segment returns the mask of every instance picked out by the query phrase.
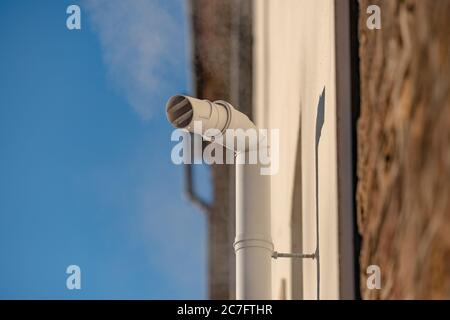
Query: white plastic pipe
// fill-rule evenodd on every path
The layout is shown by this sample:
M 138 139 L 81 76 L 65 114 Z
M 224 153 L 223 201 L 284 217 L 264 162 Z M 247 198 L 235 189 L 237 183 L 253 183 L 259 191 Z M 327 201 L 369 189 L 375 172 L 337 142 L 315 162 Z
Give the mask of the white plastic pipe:
M 234 245 L 236 256 L 236 299 L 240 300 L 243 299 L 258 300 L 263 299 L 272 299 L 271 288 L 271 264 L 273 249 L 273 244 L 271 238 L 270 193 L 270 176 L 265 175 L 261 175 L 259 164 L 238 164 L 243 162 L 243 158 L 247 156 L 248 152 L 237 153 L 236 163 L 236 237 Z
M 234 244 L 236 256 L 236 298 L 253 300 L 272 299 L 271 288 L 271 263 L 273 251 L 273 244 L 271 238 L 270 198 L 270 176 L 261 175 L 261 164 L 247 164 L 251 152 L 259 152 L 258 148 L 267 148 L 267 144 L 258 139 L 256 143 L 238 144 L 235 139 L 220 139 L 225 147 L 232 149 L 236 152 L 236 236 Z M 209 129 L 218 129 L 221 136 L 226 135 L 227 129 L 240 129 L 245 131 L 249 129 L 256 129 L 254 123 L 245 115 L 237 110 L 230 104 L 224 101 L 211 102 L 207 100 L 201 100 L 186 96 L 178 95 L 170 98 L 166 107 L 167 118 L 175 127 L 185 129 L 191 132 L 201 134 L 207 141 L 218 137 L 212 137 L 205 133 Z M 202 132 L 194 132 L 194 121 L 202 121 Z
M 213 136 L 207 132 L 211 129 L 216 129 L 222 137 L 222 145 L 237 152 L 250 150 L 256 148 L 256 145 L 250 145 L 247 140 L 245 145 L 239 145 L 235 139 L 227 139 L 225 134 L 228 129 L 236 131 L 241 130 L 256 129 L 254 123 L 244 114 L 238 111 L 229 103 L 221 100 L 212 102 L 208 100 L 202 100 L 186 96 L 178 95 L 170 98 L 167 103 L 166 108 L 166 112 L 169 122 L 176 127 L 185 129 L 190 132 L 202 135 L 206 140 L 210 141 L 219 137 Z M 194 122 L 198 121 L 202 123 L 201 132 L 194 132 L 195 127 Z

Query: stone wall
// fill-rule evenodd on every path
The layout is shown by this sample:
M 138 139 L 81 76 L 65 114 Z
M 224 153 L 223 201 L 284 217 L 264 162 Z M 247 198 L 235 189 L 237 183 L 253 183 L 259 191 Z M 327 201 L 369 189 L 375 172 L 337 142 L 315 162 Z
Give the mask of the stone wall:
M 358 182 L 357 191 L 358 225 L 362 240 L 360 257 L 362 297 L 368 299 L 422 299 L 450 298 L 450 17 L 450 0 L 360 0 L 359 35 L 360 45 L 361 105 L 357 136 L 358 146 Z M 382 290 L 368 290 L 366 286 L 366 268 L 370 265 L 377 265 L 381 268 Z M 366 26 L 367 7 L 374 4 L 381 8 L 382 30 L 368 30 Z

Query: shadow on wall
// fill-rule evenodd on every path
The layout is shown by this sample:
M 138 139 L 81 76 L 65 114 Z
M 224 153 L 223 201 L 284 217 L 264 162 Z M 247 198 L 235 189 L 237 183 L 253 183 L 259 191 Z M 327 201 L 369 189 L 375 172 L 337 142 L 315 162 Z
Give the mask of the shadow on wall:
M 322 130 L 325 120 L 324 116 L 325 108 L 325 102 L 326 92 L 325 86 L 320 96 L 317 108 L 316 123 L 315 146 L 315 173 L 316 201 L 316 249 L 315 254 L 316 258 L 317 288 L 317 300 L 320 300 L 320 269 L 319 238 L 320 240 L 319 233 L 319 181 L 318 158 L 318 151 Z
M 292 197 L 291 222 L 291 245 L 292 252 L 303 252 L 303 243 L 302 222 L 303 218 L 302 211 L 302 205 L 303 201 L 302 194 L 302 128 L 302 106 L 300 103 L 299 108 L 300 112 L 297 142 L 297 146 L 294 179 L 294 183 Z M 292 279 L 292 287 L 291 296 L 293 300 L 303 300 L 303 259 L 291 259 Z

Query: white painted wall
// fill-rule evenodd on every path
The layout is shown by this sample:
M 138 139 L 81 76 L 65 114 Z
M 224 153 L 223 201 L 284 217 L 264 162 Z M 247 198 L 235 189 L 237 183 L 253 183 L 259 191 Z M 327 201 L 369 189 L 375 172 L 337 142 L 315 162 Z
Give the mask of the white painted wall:
M 271 178 L 271 189 L 272 233 L 275 250 L 282 252 L 291 252 L 291 227 L 290 223 L 297 140 L 300 124 L 302 129 L 303 221 L 302 231 L 304 252 L 311 253 L 316 250 L 316 171 L 315 160 L 317 114 L 319 101 L 324 91 L 324 121 L 318 151 L 318 186 L 320 257 L 320 299 L 339 299 L 338 251 L 336 111 L 334 0 L 254 0 L 254 20 L 254 64 L 254 118 L 258 128 L 280 128 L 280 172 Z M 282 279 L 286 279 L 286 298 L 291 299 L 292 279 L 291 265 L 288 259 L 273 260 L 273 299 L 283 298 Z M 317 283 L 317 261 L 305 260 L 303 266 L 304 299 L 316 299 Z

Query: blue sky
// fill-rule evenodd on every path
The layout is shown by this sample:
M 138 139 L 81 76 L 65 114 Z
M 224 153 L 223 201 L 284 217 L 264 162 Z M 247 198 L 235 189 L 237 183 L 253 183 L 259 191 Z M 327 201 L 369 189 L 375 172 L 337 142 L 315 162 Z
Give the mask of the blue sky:
M 65 1 L 1 0 L 0 6 L 0 298 L 119 299 L 206 298 L 206 226 L 204 216 L 183 197 L 182 180 L 182 167 L 173 165 L 170 158 L 172 129 L 167 122 L 164 113 L 164 104 L 171 94 L 190 92 L 189 40 L 184 0 L 149 1 L 135 0 L 126 10 L 120 7 L 120 1 Z M 66 27 L 66 9 L 71 3 L 81 6 L 82 29 L 69 31 Z M 81 267 L 81 290 L 67 290 L 65 269 L 73 263 Z M 210 198 L 206 169 L 198 185 L 205 197 Z

